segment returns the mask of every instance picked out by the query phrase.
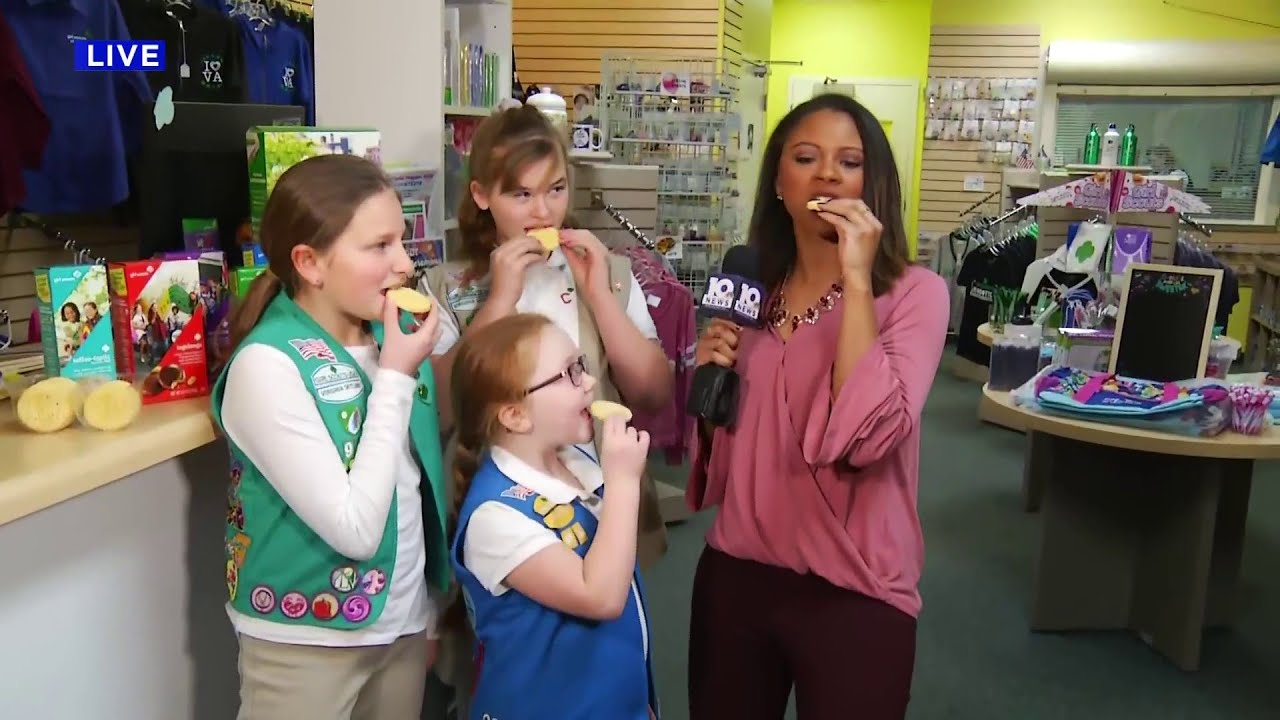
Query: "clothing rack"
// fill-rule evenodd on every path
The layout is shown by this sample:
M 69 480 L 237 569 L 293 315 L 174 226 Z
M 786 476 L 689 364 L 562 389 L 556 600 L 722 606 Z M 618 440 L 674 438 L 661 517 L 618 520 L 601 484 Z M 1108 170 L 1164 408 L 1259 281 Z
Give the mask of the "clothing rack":
M 657 255 L 666 269 L 674 274 L 674 270 L 665 256 L 657 250 L 656 243 L 651 239 L 622 213 L 612 205 L 604 202 L 602 191 L 594 190 L 591 195 L 591 207 L 605 212 L 629 234 L 646 249 Z
M 962 216 L 967 216 L 997 196 L 1003 191 L 999 190 L 996 190 L 989 193 L 979 200 L 971 205 L 959 214 Z
M 1191 218 L 1183 213 L 1178 213 L 1178 217 L 1179 221 L 1186 225 L 1191 229 L 1207 237 L 1212 237 L 1213 233 L 1213 229 Z
M 73 254 L 73 264 L 87 264 L 106 265 L 106 260 L 93 254 L 91 250 L 80 247 L 75 240 L 58 229 L 40 220 L 23 214 L 17 211 L 11 211 L 7 222 L 9 238 L 19 228 L 33 229 L 42 233 L 47 239 Z
M 1027 205 L 1021 205 L 1001 215 L 990 222 L 990 225 L 995 226 L 1021 213 L 1033 208 L 1033 206 Z

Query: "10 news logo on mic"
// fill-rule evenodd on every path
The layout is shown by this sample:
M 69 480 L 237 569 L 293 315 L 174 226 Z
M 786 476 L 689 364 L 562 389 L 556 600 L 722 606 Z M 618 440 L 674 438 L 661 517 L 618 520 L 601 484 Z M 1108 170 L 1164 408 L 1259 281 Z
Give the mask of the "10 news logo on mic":
M 753 280 L 736 275 L 721 272 L 710 276 L 701 304 L 705 317 L 720 318 L 744 326 L 759 327 L 764 294 L 763 288 Z

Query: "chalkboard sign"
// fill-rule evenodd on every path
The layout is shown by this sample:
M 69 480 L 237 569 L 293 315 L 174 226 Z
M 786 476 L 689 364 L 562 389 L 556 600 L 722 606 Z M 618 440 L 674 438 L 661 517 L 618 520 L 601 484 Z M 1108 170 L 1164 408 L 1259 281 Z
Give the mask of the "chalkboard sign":
M 1124 376 L 1163 382 L 1200 378 L 1204 376 L 1223 274 L 1219 269 L 1147 264 L 1130 264 L 1126 271 L 1127 285 L 1121 302 L 1111 353 L 1110 372 Z

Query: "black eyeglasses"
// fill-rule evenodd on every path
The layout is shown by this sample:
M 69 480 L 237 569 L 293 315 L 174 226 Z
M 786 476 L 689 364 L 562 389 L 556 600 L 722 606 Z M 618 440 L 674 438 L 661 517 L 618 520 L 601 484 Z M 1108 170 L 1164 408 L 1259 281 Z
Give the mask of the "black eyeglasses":
M 580 356 L 563 371 L 551 378 L 535 385 L 525 391 L 526 395 L 549 386 L 567 377 L 574 387 L 581 387 L 582 382 L 582 378 L 585 372 L 585 356 Z

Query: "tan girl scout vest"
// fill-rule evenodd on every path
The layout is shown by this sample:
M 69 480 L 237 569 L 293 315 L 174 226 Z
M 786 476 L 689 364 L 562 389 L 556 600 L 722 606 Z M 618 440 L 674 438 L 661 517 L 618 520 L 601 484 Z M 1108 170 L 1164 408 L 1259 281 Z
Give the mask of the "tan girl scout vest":
M 473 283 L 461 288 L 460 282 L 467 269 L 463 263 L 447 263 L 427 269 L 424 281 L 434 297 L 448 308 L 460 331 L 466 328 L 487 296 L 487 287 Z M 646 476 L 642 485 L 637 555 L 642 568 L 651 567 L 666 552 L 666 532 L 659 508 L 656 488 L 651 478 Z M 587 303 L 580 301 L 577 305 L 579 321 L 579 345 L 584 355 L 587 369 L 597 380 L 597 398 L 619 402 L 623 401 L 610 376 L 607 357 Z M 613 295 L 625 312 L 628 302 L 632 278 L 630 259 L 610 252 L 607 259 L 609 283 Z M 451 438 L 445 450 L 446 468 L 452 467 L 453 443 Z

